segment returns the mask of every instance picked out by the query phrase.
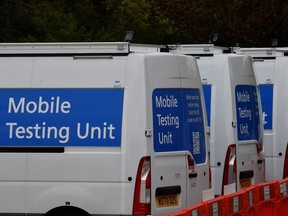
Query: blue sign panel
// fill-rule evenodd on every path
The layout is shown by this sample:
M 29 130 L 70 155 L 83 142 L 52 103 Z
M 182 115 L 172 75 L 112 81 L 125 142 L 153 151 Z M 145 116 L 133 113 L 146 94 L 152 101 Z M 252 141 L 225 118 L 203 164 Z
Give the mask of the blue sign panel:
M 201 86 L 203 86 L 203 90 L 205 99 L 205 101 L 207 116 L 208 126 L 210 126 L 210 123 L 211 119 L 210 121 L 211 111 L 211 85 L 205 85 L 207 84 Z
M 264 119 L 264 129 L 271 130 L 272 128 L 272 124 L 273 114 L 272 116 L 273 110 L 273 85 L 271 84 L 263 84 L 259 85 L 261 100 L 262 108 Z
M 238 139 L 239 141 L 250 140 L 258 140 L 259 142 L 260 125 L 260 121 L 258 101 L 257 95 L 256 86 L 244 85 L 237 85 L 235 91 L 236 102 L 237 116 L 237 125 Z
M 204 124 L 201 99 L 199 89 L 156 89 L 153 93 L 153 117 L 154 139 L 154 150 L 158 152 L 177 151 L 186 150 L 190 151 L 193 156 L 196 163 L 204 163 L 206 160 L 206 148 Z
M 0 92 L 0 145 L 3 146 L 121 146 L 121 131 L 124 89 L 2 89 Z

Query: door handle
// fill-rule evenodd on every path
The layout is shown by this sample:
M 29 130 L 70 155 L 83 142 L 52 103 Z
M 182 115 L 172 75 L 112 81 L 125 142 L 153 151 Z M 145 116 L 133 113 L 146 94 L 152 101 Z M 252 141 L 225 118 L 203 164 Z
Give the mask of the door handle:
M 199 175 L 195 172 L 191 173 L 189 173 L 189 178 L 195 178 Z

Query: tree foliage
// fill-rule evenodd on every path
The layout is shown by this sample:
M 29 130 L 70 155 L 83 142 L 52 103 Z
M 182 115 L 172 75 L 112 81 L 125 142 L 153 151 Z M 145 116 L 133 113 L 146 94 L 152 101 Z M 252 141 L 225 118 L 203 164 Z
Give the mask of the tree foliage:
M 210 33 L 219 33 L 218 45 L 233 46 L 238 43 L 242 46 L 269 46 L 271 38 L 278 38 L 281 46 L 288 46 L 288 30 L 288 3 L 284 0 L 264 0 L 260 1 L 238 0 L 124 0 L 0 0 L 0 42 L 34 42 L 79 41 L 122 41 L 126 29 L 135 31 L 133 43 L 148 43 L 167 44 L 176 42 L 177 34 L 183 34 L 186 43 L 208 43 Z
M 234 46 L 237 42 L 242 46 L 269 46 L 271 38 L 278 38 L 282 44 L 287 46 L 287 31 L 285 30 L 288 26 L 288 5 L 287 1 L 281 0 L 264 0 L 260 1 L 242 0 L 223 0 L 219 1 L 213 0 L 176 0 L 172 1 L 168 0 L 159 0 L 161 7 L 165 12 L 165 14 L 177 24 L 179 32 L 185 32 L 190 43 L 197 43 L 208 42 L 208 38 L 211 33 L 219 32 L 220 38 L 219 44 L 227 46 Z

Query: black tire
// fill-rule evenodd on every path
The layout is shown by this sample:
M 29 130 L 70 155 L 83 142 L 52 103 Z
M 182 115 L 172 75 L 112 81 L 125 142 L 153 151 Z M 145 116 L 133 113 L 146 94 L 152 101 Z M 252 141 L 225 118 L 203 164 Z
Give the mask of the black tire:
M 59 207 L 50 211 L 46 214 L 44 215 L 47 216 L 91 216 L 90 214 L 81 209 L 74 207 L 68 207 L 64 206 L 66 207 Z

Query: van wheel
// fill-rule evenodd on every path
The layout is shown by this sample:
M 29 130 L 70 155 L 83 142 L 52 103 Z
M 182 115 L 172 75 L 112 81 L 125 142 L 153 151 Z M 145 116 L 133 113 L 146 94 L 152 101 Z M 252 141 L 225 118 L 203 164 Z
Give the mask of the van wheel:
M 65 206 L 66 207 L 58 207 L 54 209 L 51 210 L 44 215 L 46 216 L 91 216 L 90 214 L 83 210 L 79 208 L 70 206 L 69 207 Z

